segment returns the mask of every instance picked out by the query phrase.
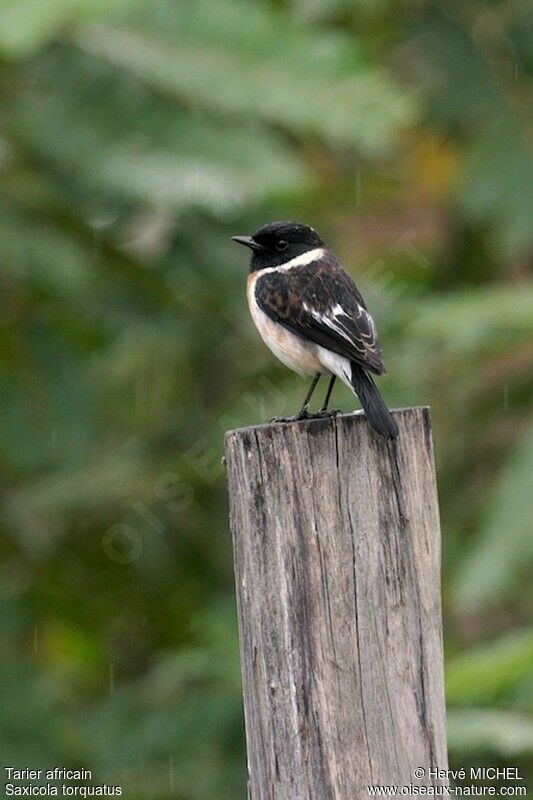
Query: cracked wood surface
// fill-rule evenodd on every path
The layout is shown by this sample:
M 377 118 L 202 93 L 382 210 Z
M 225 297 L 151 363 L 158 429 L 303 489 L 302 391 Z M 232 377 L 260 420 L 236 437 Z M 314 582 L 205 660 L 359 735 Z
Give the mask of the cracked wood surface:
M 415 779 L 414 768 L 447 767 L 440 595 L 440 530 L 429 409 L 412 408 L 393 412 L 401 433 L 395 444 L 377 438 L 360 413 L 330 419 L 267 425 L 231 431 L 225 436 L 243 676 L 250 796 L 254 800 L 356 800 L 368 796 L 368 784 L 431 785 L 440 781 Z

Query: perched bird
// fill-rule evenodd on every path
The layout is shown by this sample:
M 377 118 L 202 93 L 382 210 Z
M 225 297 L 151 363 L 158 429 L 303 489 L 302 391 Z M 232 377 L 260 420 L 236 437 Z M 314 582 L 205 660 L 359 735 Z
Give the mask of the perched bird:
M 301 375 L 313 374 L 314 378 L 299 413 L 291 419 L 309 419 L 308 405 L 321 375 L 330 375 L 331 379 L 320 415 L 325 416 L 335 381 L 337 376 L 354 391 L 359 398 L 371 426 L 382 436 L 390 440 L 398 436 L 398 428 L 369 373 L 383 374 L 385 369 L 381 356 L 381 349 L 375 325 L 354 282 L 322 239 L 311 227 L 290 221 L 268 223 L 251 236 L 234 236 L 232 240 L 251 249 L 250 273 L 247 284 L 247 295 L 251 316 L 263 340 L 280 361 Z

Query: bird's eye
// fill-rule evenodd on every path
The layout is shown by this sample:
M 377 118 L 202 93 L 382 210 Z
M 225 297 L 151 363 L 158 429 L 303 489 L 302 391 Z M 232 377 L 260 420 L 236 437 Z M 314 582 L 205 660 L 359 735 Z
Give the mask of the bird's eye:
M 286 250 L 288 246 L 288 242 L 285 240 L 279 240 L 276 245 L 276 247 L 278 251 L 282 251 Z

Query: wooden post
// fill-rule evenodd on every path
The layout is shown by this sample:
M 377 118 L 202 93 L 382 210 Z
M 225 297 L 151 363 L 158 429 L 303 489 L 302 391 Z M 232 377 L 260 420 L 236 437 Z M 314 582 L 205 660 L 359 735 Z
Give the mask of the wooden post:
M 401 431 L 396 443 L 388 443 L 376 436 L 360 413 L 330 419 L 267 425 L 231 431 L 226 435 L 226 447 L 242 661 L 250 795 L 253 800 L 356 800 L 369 797 L 368 785 L 428 786 L 448 783 L 433 776 L 429 770 L 447 769 L 440 590 L 440 534 L 429 408 L 412 408 L 393 412 Z M 425 770 L 421 780 L 414 770 Z

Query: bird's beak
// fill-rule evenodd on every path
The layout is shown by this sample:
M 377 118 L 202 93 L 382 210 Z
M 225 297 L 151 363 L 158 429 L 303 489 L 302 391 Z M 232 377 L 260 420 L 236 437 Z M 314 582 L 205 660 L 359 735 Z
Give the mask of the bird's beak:
M 250 236 L 240 235 L 231 237 L 232 240 L 253 250 L 259 251 L 265 249 L 262 245 L 257 242 Z

